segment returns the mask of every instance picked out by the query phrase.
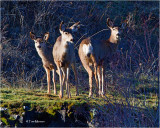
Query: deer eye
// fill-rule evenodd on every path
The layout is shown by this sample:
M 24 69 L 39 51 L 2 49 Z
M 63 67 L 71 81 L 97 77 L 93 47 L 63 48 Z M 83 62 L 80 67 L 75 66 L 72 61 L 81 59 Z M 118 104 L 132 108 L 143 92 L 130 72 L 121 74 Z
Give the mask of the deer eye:
M 66 36 L 68 33 L 69 32 L 65 32 Z

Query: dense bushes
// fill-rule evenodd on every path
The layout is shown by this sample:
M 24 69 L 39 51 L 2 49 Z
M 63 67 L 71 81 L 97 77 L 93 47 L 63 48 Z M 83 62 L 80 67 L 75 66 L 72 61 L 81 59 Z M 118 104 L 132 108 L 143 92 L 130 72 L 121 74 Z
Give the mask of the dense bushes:
M 138 77 L 141 73 L 157 75 L 158 71 L 158 36 L 159 32 L 158 27 L 159 20 L 158 15 L 158 2 L 98 2 L 94 1 L 72 2 L 67 1 L 65 2 L 56 1 L 38 2 L 23 2 L 12 1 L 8 2 L 2 2 L 2 6 L 1 10 L 2 16 L 1 32 L 2 36 L 2 83 L 6 84 L 15 85 L 21 85 L 34 86 L 38 83 L 43 85 L 44 81 L 45 73 L 40 59 L 34 47 L 34 43 L 30 40 L 29 35 L 29 31 L 34 31 L 38 36 L 48 31 L 50 32 L 50 36 L 49 41 L 52 46 L 56 39 L 60 34 L 58 29 L 59 25 L 62 20 L 68 25 L 72 24 L 73 22 L 80 21 L 83 25 L 80 30 L 76 35 L 75 50 L 77 58 L 77 65 L 79 70 L 83 69 L 78 57 L 77 50 L 79 44 L 82 39 L 88 36 L 90 36 L 99 31 L 107 28 L 106 23 L 106 19 L 109 17 L 115 21 L 115 24 L 119 26 L 124 20 L 128 20 L 128 24 L 126 28 L 123 33 L 122 40 L 119 46 L 119 50 L 114 57 L 113 62 L 110 63 L 110 67 L 112 70 L 116 68 L 116 72 L 126 72 L 134 74 Z M 101 32 L 94 36 L 94 38 L 100 38 L 100 39 L 109 37 L 109 30 Z

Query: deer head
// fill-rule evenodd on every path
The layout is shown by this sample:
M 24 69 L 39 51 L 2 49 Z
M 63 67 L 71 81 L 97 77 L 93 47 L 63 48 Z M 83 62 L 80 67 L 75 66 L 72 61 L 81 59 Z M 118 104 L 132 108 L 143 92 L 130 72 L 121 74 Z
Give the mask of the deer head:
M 120 39 L 120 33 L 121 35 L 120 28 L 119 27 L 115 27 L 112 21 L 108 18 L 107 21 L 107 26 L 110 28 L 111 32 L 110 41 L 113 43 L 117 43 Z
M 36 37 L 34 33 L 32 32 L 30 32 L 30 37 L 33 41 L 34 39 L 36 49 L 39 49 L 40 50 L 46 47 L 46 43 L 48 40 L 49 36 L 49 32 L 45 33 L 43 37 Z
M 79 23 L 80 25 L 80 22 L 78 22 L 74 24 L 70 27 L 65 27 L 64 22 L 63 24 L 63 20 L 60 25 L 59 30 L 61 34 L 63 42 L 69 42 L 73 43 L 73 35 L 71 35 L 75 32 L 77 32 L 80 27 Z
M 107 26 L 110 28 L 111 32 L 110 40 L 112 43 L 116 43 L 121 40 L 122 31 L 126 28 L 127 23 L 126 20 L 122 22 L 120 26 L 118 27 L 113 25 L 115 24 L 108 18 L 107 19 Z

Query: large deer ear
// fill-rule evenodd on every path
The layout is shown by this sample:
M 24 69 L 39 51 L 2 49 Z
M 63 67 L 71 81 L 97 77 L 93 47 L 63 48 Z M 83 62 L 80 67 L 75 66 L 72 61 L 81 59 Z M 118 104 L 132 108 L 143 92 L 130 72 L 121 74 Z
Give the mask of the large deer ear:
M 113 27 L 113 23 L 108 17 L 107 19 L 107 26 L 109 27 Z
M 80 21 L 74 24 L 70 27 L 69 27 L 72 31 L 73 32 L 77 32 L 80 27 Z
M 30 38 L 33 40 L 37 39 L 36 38 L 35 34 L 32 32 L 30 32 Z
M 45 32 L 43 39 L 46 41 L 48 41 L 49 37 L 49 32 L 47 32 L 46 34 Z
M 65 26 L 63 20 L 60 24 L 59 29 L 59 30 L 61 34 L 64 30 L 65 32 Z

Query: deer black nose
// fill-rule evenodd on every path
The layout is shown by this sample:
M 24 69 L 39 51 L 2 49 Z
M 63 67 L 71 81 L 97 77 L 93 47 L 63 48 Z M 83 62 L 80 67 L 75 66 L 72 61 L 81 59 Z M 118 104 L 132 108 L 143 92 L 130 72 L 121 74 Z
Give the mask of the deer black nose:
M 117 35 L 117 36 L 121 36 L 121 35 L 120 31 Z
M 87 57 L 90 57 L 91 53 L 87 53 Z
M 41 48 L 41 46 L 36 46 L 39 48 Z
M 73 42 L 73 39 L 69 40 Z

